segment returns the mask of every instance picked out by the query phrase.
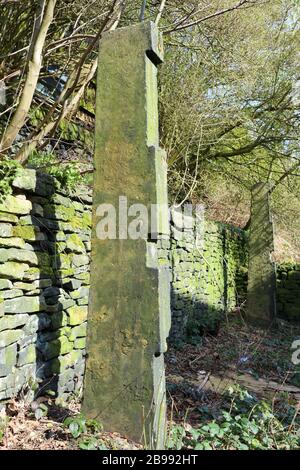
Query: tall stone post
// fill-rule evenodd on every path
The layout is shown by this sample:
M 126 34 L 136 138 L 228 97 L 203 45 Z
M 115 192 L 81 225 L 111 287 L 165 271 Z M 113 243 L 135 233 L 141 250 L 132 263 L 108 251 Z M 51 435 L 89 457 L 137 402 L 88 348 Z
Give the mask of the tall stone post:
M 262 326 L 269 326 L 274 320 L 276 313 L 276 275 L 275 264 L 272 258 L 274 247 L 274 236 L 272 219 L 270 214 L 269 195 L 271 187 L 271 183 L 258 183 L 252 187 L 251 219 L 249 245 L 249 262 L 248 281 L 247 304 L 247 320 L 255 325 Z
M 144 444 L 149 448 L 164 448 L 164 438 L 166 404 L 165 399 L 164 355 L 170 323 L 170 287 L 168 270 L 159 266 L 157 251 L 157 238 L 168 234 L 167 201 L 167 183 L 165 153 L 159 148 L 157 84 L 157 65 L 162 62 L 162 43 L 160 34 L 153 23 L 147 22 L 105 33 L 100 43 L 96 106 L 95 166 L 93 208 L 91 286 L 88 323 L 87 356 L 84 391 L 83 413 L 102 422 L 106 430 L 116 431 Z M 142 238 L 133 239 L 128 234 L 126 217 L 142 210 L 141 204 L 156 217 L 153 231 L 144 219 L 141 224 Z M 105 239 L 99 239 L 97 225 L 103 215 L 103 207 L 116 208 L 117 228 L 116 237 L 110 235 Z M 153 204 L 161 204 L 158 211 L 153 210 Z M 131 204 L 140 204 L 132 211 Z

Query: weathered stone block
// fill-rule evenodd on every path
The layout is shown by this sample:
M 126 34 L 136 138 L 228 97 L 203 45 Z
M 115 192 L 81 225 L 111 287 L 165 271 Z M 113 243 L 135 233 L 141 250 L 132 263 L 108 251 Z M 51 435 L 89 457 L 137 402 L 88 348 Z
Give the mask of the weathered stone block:
M 72 307 L 67 309 L 68 314 L 69 318 L 69 323 L 71 326 L 78 325 L 86 321 L 87 319 L 87 314 L 88 310 L 87 307 L 83 306 L 74 306 Z
M 17 328 L 17 327 L 25 325 L 29 318 L 30 317 L 26 314 L 21 314 L 9 315 L 5 314 L 5 316 L 0 319 L 0 331 Z
M 84 266 L 89 264 L 89 257 L 86 255 L 73 255 L 72 260 L 72 267 L 79 267 Z
M 23 239 L 15 237 L 11 237 L 13 238 L 0 238 L 0 245 L 1 247 L 16 248 L 24 249 L 25 247 L 25 242 Z
M 28 241 L 41 241 L 46 239 L 46 235 L 45 234 L 40 232 L 40 229 L 36 226 L 27 225 L 25 226 L 17 225 L 19 226 L 13 227 L 13 235 L 14 237 L 18 237 Z
M 4 303 L 4 309 L 6 313 L 32 313 L 36 312 L 41 311 L 45 308 L 45 301 L 43 297 L 39 296 L 28 297 L 22 296 L 24 297 L 19 297 L 15 299 L 6 300 Z
M 66 245 L 67 249 L 73 252 L 78 253 L 85 253 L 85 248 L 84 244 L 80 238 L 77 234 L 72 234 L 67 237 Z
M 3 348 L 10 345 L 11 344 L 17 342 L 23 336 L 23 332 L 20 330 L 8 330 L 0 332 L 0 348 Z
M 12 371 L 12 368 L 16 365 L 17 361 L 17 345 L 16 343 L 2 349 L 0 349 L 0 377 L 5 377 L 9 375 Z
M 86 335 L 87 324 L 86 322 L 72 328 L 72 329 L 70 333 L 69 340 L 72 341 L 73 341 L 78 338 L 85 337 Z
M 77 349 L 85 349 L 86 345 L 86 338 L 77 338 L 74 342 L 74 348 Z
M 12 214 L 3 212 L 0 212 L 0 222 L 4 222 L 17 223 L 18 221 L 18 217 Z
M 3 299 L 12 299 L 23 295 L 23 291 L 18 289 L 11 289 L 7 291 L 3 291 L 2 290 L 1 295 Z
M 26 263 L 30 265 L 38 265 L 38 257 L 36 253 L 32 251 L 23 250 L 14 248 L 0 248 L 0 262 L 4 263 L 8 261 L 14 261 L 19 262 Z
M 11 262 L 7 262 L 3 264 L 0 264 L 0 276 L 5 277 L 9 279 L 23 279 L 25 272 L 29 270 L 29 265 L 24 263 Z
M 83 286 L 78 289 L 74 291 L 70 292 L 70 295 L 72 299 L 77 299 L 88 298 L 89 292 L 89 287 Z
M 52 359 L 52 358 L 69 353 L 73 350 L 73 342 L 70 342 L 66 336 L 62 336 L 48 343 L 45 343 L 44 348 L 43 346 L 42 352 L 46 360 Z
M 11 281 L 6 279 L 0 279 L 0 290 L 9 289 L 11 289 L 13 285 Z
M 273 224 L 270 214 L 269 199 L 269 195 L 271 187 L 269 183 L 258 183 L 252 189 L 251 224 L 249 242 L 249 259 L 248 282 L 247 305 L 247 320 L 257 325 L 266 326 L 270 325 L 274 320 L 276 313 L 276 282 L 275 265 L 272 259 L 272 254 L 274 250 L 274 241 Z
M 17 176 L 14 180 L 12 184 L 13 187 L 29 191 L 34 191 L 36 187 L 36 170 L 32 169 L 23 169 L 20 175 Z
M 0 202 L 0 211 L 14 214 L 18 214 L 22 215 L 29 214 L 32 208 L 32 205 L 30 201 L 25 199 L 20 198 L 9 195 L 6 198 L 1 204 Z
M 13 228 L 11 224 L 4 223 L 0 223 L 0 237 L 4 238 L 5 237 L 11 237 L 13 232 Z
M 35 363 L 36 359 L 36 348 L 35 344 L 31 344 L 19 351 L 18 358 L 18 366 L 21 366 L 32 363 Z

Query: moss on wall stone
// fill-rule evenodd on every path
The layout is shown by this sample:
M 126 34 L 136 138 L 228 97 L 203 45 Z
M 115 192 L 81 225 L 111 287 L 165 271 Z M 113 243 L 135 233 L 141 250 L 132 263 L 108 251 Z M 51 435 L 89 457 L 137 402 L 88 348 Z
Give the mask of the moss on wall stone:
M 24 169 L 13 182 L 13 194 L 7 197 L 0 205 L 0 389 L 0 402 L 16 396 L 26 389 L 33 398 L 35 389 L 52 390 L 62 400 L 66 400 L 73 394 L 81 391 L 85 360 L 86 319 L 89 289 L 89 270 L 91 215 L 92 198 L 87 187 L 71 195 L 57 188 L 54 178 L 36 171 Z
M 214 333 L 217 329 L 220 320 L 226 311 L 230 311 L 245 300 L 247 264 L 246 232 L 230 226 L 205 220 L 203 211 L 196 218 L 183 216 L 182 220 L 173 213 L 171 222 L 170 259 L 172 274 L 172 327 L 170 341 L 174 343 L 182 341 L 188 337 L 196 338 L 204 332 Z

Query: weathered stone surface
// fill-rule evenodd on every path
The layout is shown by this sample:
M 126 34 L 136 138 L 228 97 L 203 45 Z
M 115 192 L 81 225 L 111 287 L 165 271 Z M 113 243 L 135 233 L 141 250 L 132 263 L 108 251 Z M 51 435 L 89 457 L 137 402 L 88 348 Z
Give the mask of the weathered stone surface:
M 23 334 L 21 338 L 18 342 L 20 349 L 25 348 L 30 344 L 37 344 L 37 334 L 26 334 L 23 328 Z
M 73 252 L 78 253 L 85 253 L 85 247 L 79 236 L 76 234 L 72 234 L 67 237 L 66 245 L 67 249 Z
M 69 340 L 72 341 L 73 341 L 78 338 L 85 337 L 86 335 L 87 324 L 86 322 L 72 328 L 72 329 L 69 336 Z
M 12 329 L 17 328 L 20 326 L 25 325 L 29 318 L 30 317 L 26 314 L 22 314 L 8 315 L 6 314 L 5 316 L 0 319 L 0 331 Z
M 37 203 L 32 203 L 32 209 L 31 213 L 34 215 L 40 216 L 43 217 L 44 215 L 44 211 L 43 206 Z
M 23 336 L 23 332 L 20 330 L 6 330 L 1 332 L 0 333 L 0 348 L 4 348 L 9 345 L 16 342 Z
M 81 306 L 84 305 L 88 305 L 89 299 L 88 297 L 82 297 L 84 298 L 80 298 L 77 300 L 77 304 Z
M 1 294 L 2 298 L 5 299 L 13 299 L 15 298 L 23 295 L 23 291 L 18 289 L 11 289 L 7 291 L 2 291 Z
M 89 263 L 89 257 L 85 255 L 73 255 L 72 260 L 72 267 L 79 267 L 90 264 Z
M 46 360 L 49 360 L 55 357 L 69 353 L 73 350 L 73 343 L 69 341 L 67 337 L 66 336 L 62 336 L 62 337 L 56 339 L 45 344 L 43 348 L 43 354 Z
M 246 320 L 257 325 L 268 326 L 273 322 L 276 314 L 276 282 L 275 265 L 272 256 L 274 249 L 274 236 L 273 225 L 270 213 L 269 199 L 269 195 L 271 187 L 269 183 L 258 183 L 252 189 L 251 220 L 249 242 L 249 258 L 248 281 Z
M 66 313 L 64 312 L 57 312 L 52 315 L 51 316 L 51 325 L 53 330 L 59 329 L 60 327 L 65 326 L 68 324 L 68 317 Z
M 12 392 L 12 395 L 14 392 L 14 390 L 13 389 L 15 385 L 15 378 L 13 374 L 11 374 L 4 378 L 0 378 L 0 392 L 2 392 L 6 391 L 7 393 L 7 395 L 3 393 L 1 394 L 0 395 L 0 399 L 3 399 L 13 396 L 9 394 Z
M 75 275 L 75 278 L 81 281 L 82 283 L 82 284 L 86 285 L 90 284 L 90 273 L 88 272 L 84 272 Z
M 86 338 L 77 338 L 74 342 L 74 348 L 77 349 L 84 349 L 86 346 Z
M 67 309 L 68 314 L 69 318 L 69 323 L 71 326 L 78 325 L 86 321 L 87 319 L 87 314 L 88 310 L 87 307 L 83 306 L 74 306 Z
M 2 349 L 0 349 L 0 377 L 5 377 L 9 375 L 12 371 L 12 368 L 16 365 L 17 361 L 17 345 L 16 343 Z
M 24 277 L 24 280 L 32 281 L 46 279 L 53 276 L 53 269 L 50 267 L 46 267 L 46 266 L 41 268 L 37 267 L 31 267 L 30 269 L 28 265 L 28 268 L 24 274 L 23 279 Z
M 25 242 L 23 239 L 15 237 L 11 237 L 13 238 L 0 238 L 0 247 L 6 247 L 11 248 L 9 247 L 15 248 L 19 248 L 24 249 L 25 247 Z
M 69 353 L 65 355 L 57 357 L 58 358 L 53 359 L 50 363 L 51 372 L 55 374 L 64 372 L 67 368 L 74 366 L 76 366 L 76 363 L 82 359 L 82 354 L 81 350 L 74 350 Z
M 13 232 L 13 228 L 11 224 L 4 223 L 0 223 L 0 237 L 4 238 L 5 237 L 11 237 Z
M 158 264 L 146 265 L 147 240 L 150 230 L 137 240 L 127 239 L 127 230 L 114 240 L 99 240 L 96 232 L 99 221 L 96 210 L 102 202 L 118 208 L 120 195 L 127 195 L 128 205 L 139 203 L 149 208 L 158 201 L 157 178 L 158 162 L 162 155 L 159 149 L 156 64 L 161 61 L 161 51 L 157 29 L 151 24 L 145 22 L 133 27 L 123 28 L 104 35 L 100 43 L 100 60 L 98 73 L 96 132 L 95 145 L 94 214 L 92 239 L 91 295 L 87 347 L 88 354 L 85 381 L 83 411 L 85 415 L 99 418 L 107 429 L 115 430 L 139 441 L 145 432 L 147 441 L 151 447 L 162 448 L 165 417 L 165 399 L 163 367 L 163 352 L 159 348 L 161 341 L 159 335 L 159 294 L 160 272 Z M 158 414 L 162 419 L 158 425 Z M 162 161 L 159 169 L 163 170 Z M 160 357 L 160 364 L 157 359 L 156 355 Z
M 13 285 L 11 281 L 6 279 L 0 279 L 0 290 L 7 289 L 8 289 L 12 288 Z
M 27 364 L 34 363 L 36 360 L 36 348 L 35 344 L 31 344 L 21 350 L 20 351 L 18 355 L 18 366 L 22 366 Z
M 55 193 L 55 182 L 52 177 L 38 173 L 34 170 L 22 170 L 12 186 L 17 189 L 18 196 L 9 197 L 1 206 L 0 217 L 0 373 L 1 381 L 0 400 L 15 396 L 28 379 L 35 381 L 35 369 L 38 362 L 38 375 L 41 379 L 50 378 L 55 369 L 59 375 L 57 380 L 58 392 L 66 398 L 71 391 L 79 390 L 82 385 L 82 376 L 84 367 L 82 339 L 85 335 L 86 325 L 87 306 L 75 305 L 80 301 L 87 303 L 87 299 L 82 297 L 88 293 L 89 273 L 89 259 L 85 254 L 90 235 L 91 218 L 88 206 L 81 201 L 72 199 L 69 195 Z M 72 267 L 73 255 L 78 257 Z M 72 309 L 70 315 L 62 309 Z M 75 292 L 76 299 L 72 299 L 70 294 Z M 26 191 L 26 197 L 21 191 Z M 73 329 L 72 340 L 70 338 Z M 78 279 L 75 275 L 83 278 Z
M 41 233 L 40 229 L 36 226 L 24 225 L 26 226 L 17 225 L 19 226 L 13 227 L 13 236 L 16 237 L 23 238 L 24 240 L 31 241 L 38 241 L 45 240 L 46 238 L 45 234 Z
M 44 206 L 44 216 L 50 219 L 60 220 L 64 221 L 68 221 L 72 220 L 75 214 L 75 209 L 72 207 L 66 207 L 62 205 L 54 205 L 51 204 Z
M 36 253 L 35 252 L 13 248 L 0 248 L 0 262 L 4 263 L 8 261 L 12 261 L 23 262 L 32 265 L 38 265 L 38 257 Z
M 12 184 L 13 187 L 30 191 L 34 191 L 36 187 L 36 170 L 32 169 L 24 169 L 21 174 L 17 176 L 14 180 Z
M 6 300 L 4 303 L 4 309 L 6 313 L 31 313 L 35 312 L 42 311 L 45 306 L 45 302 L 43 298 L 38 296 L 28 297 L 22 296 L 24 297 L 19 297 L 15 299 Z
M 4 212 L 0 212 L 0 222 L 4 222 L 17 223 L 18 221 L 18 217 L 15 215 L 8 213 Z
M 29 270 L 29 265 L 24 263 L 11 262 L 7 262 L 3 264 L 0 264 L 0 276 L 5 277 L 9 279 L 23 279 L 25 272 Z
M 70 295 L 72 299 L 77 299 L 88 298 L 89 292 L 89 287 L 83 286 L 78 289 L 70 293 Z
M 78 289 L 81 287 L 82 282 L 80 280 L 74 279 L 68 279 L 64 282 L 63 283 L 65 288 L 69 290 L 73 290 Z
M 14 282 L 13 286 L 18 289 L 20 289 L 24 291 L 31 291 L 35 290 L 40 287 L 40 285 L 39 281 L 35 281 L 30 283 L 17 281 L 18 282 Z M 50 280 L 50 284 L 51 286 L 51 282 Z
M 22 215 L 29 214 L 32 208 L 32 203 L 28 200 L 8 195 L 6 198 L 1 204 L 0 202 L 0 211 L 2 212 L 6 212 L 14 214 L 18 214 Z

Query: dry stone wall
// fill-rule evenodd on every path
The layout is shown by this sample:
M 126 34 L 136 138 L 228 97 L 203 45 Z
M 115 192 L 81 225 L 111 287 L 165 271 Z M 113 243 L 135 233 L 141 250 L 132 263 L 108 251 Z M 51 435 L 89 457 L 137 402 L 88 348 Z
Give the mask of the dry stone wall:
M 64 400 L 69 394 L 80 392 L 84 368 L 86 325 L 89 288 L 90 232 L 91 226 L 91 196 L 86 189 L 71 196 L 66 194 L 60 189 L 57 181 L 48 175 L 28 169 L 22 171 L 13 184 L 13 193 L 0 202 L 0 401 L 6 400 L 21 393 L 28 393 L 32 395 L 39 389 L 44 393 L 52 390 Z
M 278 316 L 286 320 L 299 322 L 300 318 L 300 265 L 292 263 L 283 263 L 277 266 L 277 312 Z
M 38 392 L 53 392 L 62 400 L 81 392 L 85 364 L 85 344 L 90 277 L 89 276 L 92 196 L 87 188 L 70 195 L 61 190 L 57 181 L 49 175 L 28 169 L 22 171 L 13 184 L 13 193 L 0 202 L 0 404 L 22 392 L 31 396 Z M 159 264 L 168 270 L 171 285 L 172 325 L 170 342 L 181 342 L 188 336 L 196 337 L 204 331 L 215 332 L 221 315 L 245 303 L 247 284 L 247 233 L 230 226 L 205 220 L 203 211 L 197 218 L 184 216 L 181 220 L 172 212 L 170 237 L 161 237 L 157 243 Z M 300 265 L 289 264 L 277 266 L 277 304 L 279 316 L 289 320 L 299 320 Z
M 173 214 L 171 225 L 170 251 L 169 256 L 172 274 L 172 324 L 170 341 L 177 343 L 183 340 L 188 336 L 196 337 L 205 332 L 214 333 L 218 327 L 219 322 L 224 313 L 242 304 L 245 300 L 247 284 L 247 263 L 246 232 L 230 226 L 205 220 L 204 212 L 199 211 L 196 217 L 183 217 L 182 222 Z

